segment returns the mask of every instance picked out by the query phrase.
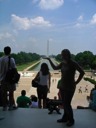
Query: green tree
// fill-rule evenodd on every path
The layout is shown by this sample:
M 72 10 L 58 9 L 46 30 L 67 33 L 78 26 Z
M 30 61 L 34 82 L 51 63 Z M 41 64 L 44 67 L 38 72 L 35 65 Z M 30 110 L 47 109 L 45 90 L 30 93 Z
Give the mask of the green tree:
M 75 60 L 83 67 L 85 68 L 83 69 L 90 69 L 92 66 L 92 64 L 94 60 L 94 56 L 92 52 L 88 51 L 86 51 L 78 53 L 75 57 Z
M 87 81 L 88 81 L 93 84 L 96 85 L 96 81 L 93 79 L 88 77 L 84 77 L 84 80 Z

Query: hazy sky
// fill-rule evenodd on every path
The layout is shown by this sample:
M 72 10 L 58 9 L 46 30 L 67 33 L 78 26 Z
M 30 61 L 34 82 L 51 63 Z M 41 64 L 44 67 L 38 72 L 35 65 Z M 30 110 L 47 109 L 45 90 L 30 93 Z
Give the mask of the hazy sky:
M 49 40 L 49 54 L 54 54 L 56 55 L 60 53 L 62 49 L 67 48 L 74 54 L 85 51 L 85 50 L 89 50 L 95 54 L 96 54 L 96 0 L 0 0 L 0 52 L 2 52 L 4 47 L 7 45 L 11 46 L 12 50 L 12 53 L 17 53 L 21 51 L 29 52 L 47 55 L 47 43 Z

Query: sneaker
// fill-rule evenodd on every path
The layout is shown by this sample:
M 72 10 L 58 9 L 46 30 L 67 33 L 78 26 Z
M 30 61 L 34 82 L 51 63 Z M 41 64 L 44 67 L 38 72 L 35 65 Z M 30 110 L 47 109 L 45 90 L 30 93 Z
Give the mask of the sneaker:
M 50 114 L 52 114 L 52 112 L 47 113 Z
M 60 114 L 62 113 L 58 112 L 56 113 Z
M 19 108 L 17 106 L 13 106 L 14 110 L 15 109 Z
M 16 106 L 15 108 L 12 106 L 10 106 L 8 110 L 11 111 L 12 110 L 16 110 L 17 108 Z
M 58 119 L 57 122 L 60 123 L 66 123 L 67 121 L 67 120 L 60 118 L 62 119 Z
M 55 111 L 59 114 L 61 114 L 59 110 L 57 110 Z
M 73 121 L 69 121 L 66 125 L 66 126 L 70 127 L 74 125 L 75 121 L 74 123 L 74 119 Z

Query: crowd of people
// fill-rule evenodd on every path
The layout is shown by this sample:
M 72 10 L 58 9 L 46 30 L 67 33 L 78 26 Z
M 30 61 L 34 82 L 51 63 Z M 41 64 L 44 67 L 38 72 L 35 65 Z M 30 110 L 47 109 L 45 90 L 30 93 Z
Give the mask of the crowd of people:
M 26 96 L 26 90 L 22 90 L 21 92 L 21 96 L 17 97 L 16 101 L 17 105 L 18 106 L 16 106 L 14 98 L 14 92 L 16 89 L 16 85 L 14 84 L 9 84 L 4 81 L 4 78 L 8 69 L 8 59 L 11 54 L 11 48 L 8 46 L 7 45 L 4 49 L 4 53 L 5 55 L 0 58 L 0 84 L 1 94 L 0 94 L 3 99 L 2 101 L 3 111 L 7 110 L 7 106 L 9 110 L 13 110 L 17 108 L 17 107 L 30 108 L 46 108 L 47 106 L 47 96 L 50 91 L 50 89 L 51 81 L 50 83 L 51 77 L 51 73 L 50 73 L 48 65 L 46 63 L 42 63 L 41 66 L 40 71 L 39 71 L 34 79 L 38 81 L 37 94 L 37 98 L 34 94 L 29 97 Z M 70 51 L 67 49 L 65 49 L 61 51 L 62 62 L 57 65 L 54 64 L 50 58 L 43 58 L 48 60 L 54 70 L 61 70 L 61 78 L 58 83 L 57 88 L 59 89 L 58 92 L 58 99 L 61 100 L 62 100 L 62 108 L 64 109 L 64 113 L 62 117 L 62 118 L 57 120 L 58 123 L 66 123 L 67 126 L 71 126 L 74 125 L 75 121 L 73 111 L 71 104 L 72 99 L 74 95 L 76 89 L 76 85 L 81 81 L 84 75 L 84 71 L 81 67 L 76 61 L 72 60 Z M 14 58 L 11 57 L 10 62 L 10 68 L 16 68 L 16 64 Z M 77 79 L 75 79 L 75 74 L 77 70 L 79 73 L 79 75 Z M 43 100 L 43 104 L 42 102 Z M 92 105 L 91 103 L 90 105 Z

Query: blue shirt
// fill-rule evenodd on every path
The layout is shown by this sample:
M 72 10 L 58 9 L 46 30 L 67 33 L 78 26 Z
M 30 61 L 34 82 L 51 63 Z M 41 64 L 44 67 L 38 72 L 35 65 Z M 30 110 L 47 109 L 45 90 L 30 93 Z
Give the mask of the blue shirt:
M 96 90 L 93 90 L 92 93 L 92 101 L 91 101 L 89 106 L 91 107 L 89 108 L 96 110 Z

